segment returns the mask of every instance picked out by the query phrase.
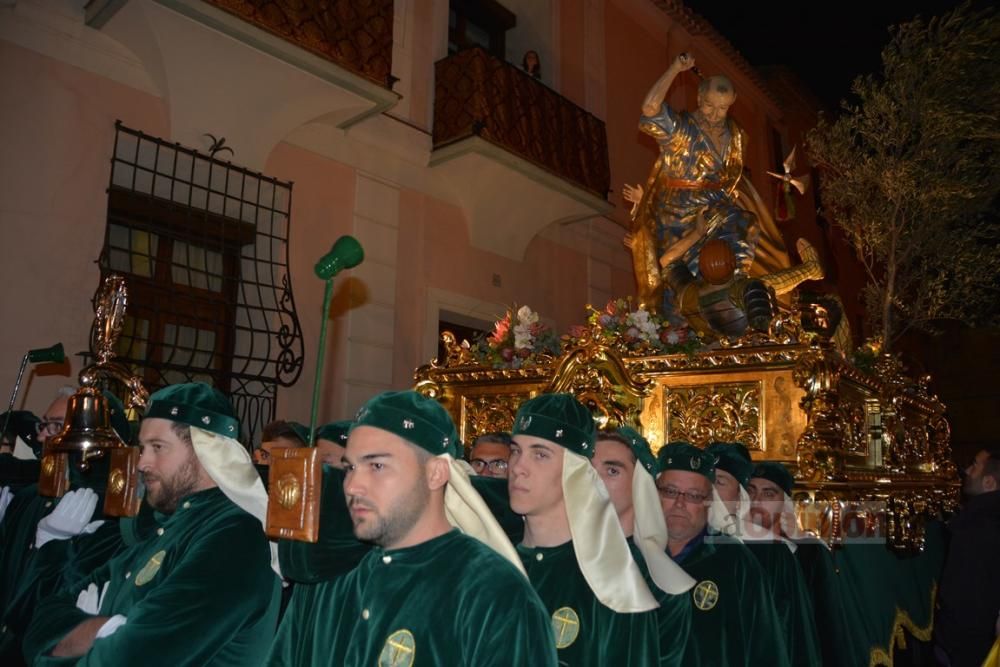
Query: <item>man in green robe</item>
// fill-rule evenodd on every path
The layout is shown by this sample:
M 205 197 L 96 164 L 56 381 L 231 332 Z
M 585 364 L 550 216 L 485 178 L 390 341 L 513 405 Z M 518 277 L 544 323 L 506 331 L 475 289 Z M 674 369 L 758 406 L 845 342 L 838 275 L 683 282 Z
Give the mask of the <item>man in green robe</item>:
M 714 493 L 721 506 L 714 504 L 710 511 L 719 520 L 710 520 L 710 524 L 716 524 L 720 532 L 739 538 L 742 534 L 747 515 L 750 509 L 750 500 L 746 487 L 754 466 L 750 453 L 742 443 L 734 442 L 716 442 L 708 443 L 704 451 L 714 459 L 715 463 Z
M 16 494 L 0 527 L 0 664 L 12 666 L 22 664 L 22 638 L 39 600 L 55 592 L 63 585 L 82 578 L 124 548 L 118 519 L 103 515 L 103 505 L 109 465 L 108 457 L 91 460 L 88 470 L 82 473 L 76 466 L 78 459 L 71 455 L 69 467 L 70 490 L 60 499 L 39 495 L 37 482 L 26 487 Z M 38 429 L 37 445 L 40 449 L 49 438 L 58 433 L 64 420 L 68 399 L 62 389 L 45 413 L 44 425 Z M 123 403 L 109 391 L 104 394 L 112 426 L 123 441 L 130 442 L 131 431 Z
M 691 594 L 694 607 L 691 631 L 683 663 L 708 667 L 755 667 L 759 665 L 788 666 L 788 655 L 774 605 L 761 567 L 746 547 L 734 538 L 709 532 L 708 517 L 715 473 L 714 457 L 688 443 L 676 442 L 665 445 L 658 453 L 658 473 L 656 481 L 668 530 L 668 552 L 697 582 Z
M 142 451 L 138 467 L 146 488 L 145 502 L 153 508 L 158 525 L 153 535 L 117 555 L 82 581 L 41 602 L 24 639 L 24 656 L 34 665 L 246 666 L 262 663 L 277 623 L 279 579 L 275 573 L 277 558 L 263 531 L 267 495 L 245 448 L 236 441 L 240 425 L 227 398 L 206 384 L 192 383 L 167 387 L 153 394 L 138 436 Z
M 548 615 L 520 567 L 516 552 L 452 455 L 458 436 L 449 414 L 434 400 L 411 391 L 380 394 L 363 406 L 351 428 L 344 455 L 344 493 L 356 538 L 375 544 L 354 570 L 314 586 L 311 595 L 292 605 L 281 623 L 267 665 L 526 665 L 555 666 L 556 658 Z
M 315 543 L 286 539 L 279 540 L 278 549 L 282 575 L 296 584 L 292 597 L 291 605 L 304 604 L 303 598 L 311 595 L 312 584 L 332 580 L 352 570 L 372 548 L 370 543 L 359 541 L 355 536 L 343 489 L 344 478 L 343 456 L 351 424 L 351 420 L 342 420 L 323 425 L 316 430 L 315 442 L 322 467 L 318 537 Z
M 783 629 L 791 665 L 821 665 L 820 647 L 812 603 L 801 569 L 795 557 L 796 545 L 781 534 L 780 527 L 783 515 L 786 521 L 795 521 L 791 505 L 791 492 L 795 479 L 780 462 L 765 461 L 755 466 L 747 483 L 748 494 L 751 499 L 750 521 L 744 533 L 744 542 L 763 567 L 775 605 L 780 625 Z
M 690 630 L 693 609 L 689 592 L 696 582 L 666 554 L 667 532 L 653 476 L 656 471 L 656 460 L 646 439 L 631 427 L 625 426 L 615 431 L 598 431 L 592 463 L 606 486 L 635 560 L 642 570 L 647 584 L 660 606 L 657 612 L 660 638 L 660 666 L 681 665 Z
M 532 584 L 550 612 L 560 664 L 576 666 L 589 665 L 646 666 L 659 664 L 658 605 L 632 555 L 616 513 L 598 474 L 591 464 L 597 434 L 591 413 L 571 395 L 559 393 L 539 395 L 521 405 L 515 418 L 508 479 L 511 509 L 525 517 L 524 537 L 517 549 Z

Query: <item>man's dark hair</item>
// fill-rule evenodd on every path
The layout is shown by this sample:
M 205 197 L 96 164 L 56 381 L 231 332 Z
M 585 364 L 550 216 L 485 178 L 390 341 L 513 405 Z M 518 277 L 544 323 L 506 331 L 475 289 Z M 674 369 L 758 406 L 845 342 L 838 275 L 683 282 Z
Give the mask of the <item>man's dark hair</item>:
M 493 432 L 480 435 L 473 442 L 473 447 L 480 443 L 492 443 L 499 444 L 510 447 L 512 443 L 512 438 L 510 434 L 505 432 Z
M 262 437 L 262 442 L 272 441 L 278 438 L 283 438 L 295 442 L 297 446 L 305 447 L 307 444 L 301 437 L 291 424 L 283 420 L 276 420 L 268 424 L 263 428 Z

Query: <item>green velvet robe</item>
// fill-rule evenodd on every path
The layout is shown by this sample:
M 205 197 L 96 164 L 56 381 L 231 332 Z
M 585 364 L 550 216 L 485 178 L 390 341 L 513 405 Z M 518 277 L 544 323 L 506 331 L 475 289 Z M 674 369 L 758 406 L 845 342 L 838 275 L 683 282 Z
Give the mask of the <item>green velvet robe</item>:
M 600 603 L 588 585 L 577 563 L 572 541 L 556 547 L 527 547 L 519 544 L 517 549 L 532 584 L 544 603 L 551 616 L 560 665 L 572 667 L 591 666 L 647 666 L 660 664 L 660 640 L 657 611 L 629 614 L 617 613 Z
M 671 595 L 660 590 L 650 576 L 643 556 L 630 536 L 628 543 L 634 559 L 641 570 L 648 587 L 655 597 L 660 606 L 657 613 L 660 648 L 660 667 L 680 667 L 683 663 L 683 657 L 691 629 L 693 605 L 689 594 Z
M 320 502 L 318 541 L 314 544 L 295 540 L 279 540 L 278 547 L 282 573 L 285 578 L 300 584 L 309 584 L 332 580 L 356 567 L 373 546 L 356 540 L 343 489 L 344 475 L 342 470 L 324 464 Z M 295 597 L 302 586 L 296 586 Z
M 280 626 L 267 664 L 289 666 L 391 665 L 400 667 L 449 665 L 486 667 L 497 665 L 544 667 L 557 665 L 548 614 L 529 583 L 513 566 L 488 547 L 474 539 L 455 530 L 413 547 L 389 550 L 374 547 L 357 568 L 333 581 L 315 584 L 311 595 L 299 597 L 298 590 Z
M 100 466 L 95 464 L 86 476 L 71 468 L 71 489 L 90 488 L 98 493 L 98 504 L 91 519 L 105 521 L 96 532 L 65 540 L 52 540 L 39 549 L 34 546 L 38 522 L 53 511 L 60 499 L 39 496 L 37 483 L 24 488 L 15 496 L 0 528 L 0 635 L 0 664 L 14 666 L 22 664 L 21 640 L 39 600 L 57 591 L 60 587 L 83 577 L 124 548 L 118 519 L 105 516 L 102 511 L 106 479 L 106 465 Z
M 130 547 L 87 577 L 41 603 L 24 639 L 25 657 L 35 665 L 109 665 L 242 667 L 262 663 L 277 624 L 280 583 L 270 567 L 270 551 L 260 523 L 229 500 L 217 487 L 187 496 L 173 515 L 156 514 L 159 527 L 154 535 Z M 125 615 L 128 621 L 111 636 L 95 641 L 90 651 L 80 658 L 54 658 L 47 655 L 66 634 L 90 616 L 76 607 L 78 592 L 94 582 L 100 591 L 106 581 L 111 583 L 99 611 L 101 616 Z
M 508 485 L 507 479 L 472 475 L 470 479 L 473 486 L 483 499 L 512 544 L 518 544 L 522 541 L 524 532 L 524 519 L 510 508 Z
M 711 535 L 678 562 L 698 582 L 690 594 L 694 605 L 691 634 L 682 664 L 703 667 L 757 667 L 761 666 L 782 667 L 788 665 L 788 654 L 764 572 L 758 562 L 745 546 L 729 537 Z
M 907 644 L 916 655 L 910 628 L 918 628 L 920 641 L 929 641 L 933 627 L 935 590 L 944 559 L 943 525 L 931 520 L 925 527 L 926 544 L 920 553 L 896 553 L 885 544 L 858 540 L 847 542 L 831 551 L 819 544 L 800 543 L 796 555 L 803 568 L 808 588 L 812 594 L 824 664 L 862 667 L 874 663 L 877 656 L 892 655 L 896 632 L 905 626 Z M 906 622 L 904 626 L 897 625 L 903 618 Z
M 800 566 L 787 544 L 779 541 L 746 541 L 745 544 L 761 565 L 767 578 L 771 595 L 777 612 L 779 625 L 784 631 L 784 637 L 791 665 L 810 667 L 822 664 L 819 642 L 811 600 Z

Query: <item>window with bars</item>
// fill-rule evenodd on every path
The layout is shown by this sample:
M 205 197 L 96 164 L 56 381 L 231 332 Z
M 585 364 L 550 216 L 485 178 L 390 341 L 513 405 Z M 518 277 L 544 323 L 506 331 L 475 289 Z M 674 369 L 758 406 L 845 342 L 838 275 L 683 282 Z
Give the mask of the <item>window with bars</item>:
M 244 426 L 244 436 L 252 440 L 273 419 L 278 386 L 290 386 L 300 377 L 303 360 L 303 341 L 295 308 L 287 262 L 292 185 L 125 127 L 117 123 L 108 199 L 108 221 L 100 263 L 102 278 L 110 272 L 124 274 L 129 291 L 129 306 L 117 350 L 120 361 L 129 364 L 151 390 L 177 382 L 204 381 L 213 384 L 232 398 Z

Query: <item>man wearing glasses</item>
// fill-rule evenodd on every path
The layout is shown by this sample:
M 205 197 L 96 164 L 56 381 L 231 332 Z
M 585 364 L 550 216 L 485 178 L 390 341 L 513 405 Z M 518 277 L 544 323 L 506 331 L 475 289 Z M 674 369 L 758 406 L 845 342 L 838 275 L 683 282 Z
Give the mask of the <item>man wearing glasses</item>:
M 698 582 L 691 591 L 694 609 L 691 629 L 683 663 L 710 666 L 735 665 L 789 665 L 788 656 L 772 598 L 766 587 L 763 570 L 745 546 L 730 537 L 711 533 L 708 526 L 708 514 L 715 474 L 715 457 L 688 443 L 674 442 L 659 450 L 656 483 L 668 531 L 667 552 Z
M 59 389 L 55 398 L 45 412 L 37 426 L 37 440 L 39 448 L 43 447 L 47 440 L 60 432 L 64 424 L 69 398 L 75 393 L 75 389 L 68 385 Z
M 508 475 L 508 461 L 510 454 L 511 436 L 507 433 L 497 432 L 482 435 L 476 438 L 469 454 L 470 464 L 477 475 L 481 476 L 506 479 Z

